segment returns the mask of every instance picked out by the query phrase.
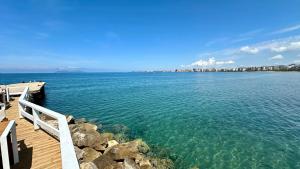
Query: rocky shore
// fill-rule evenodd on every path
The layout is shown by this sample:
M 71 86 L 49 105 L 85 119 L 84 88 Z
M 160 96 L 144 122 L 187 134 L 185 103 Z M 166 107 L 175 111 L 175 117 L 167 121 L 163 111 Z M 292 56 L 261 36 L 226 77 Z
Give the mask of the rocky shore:
M 114 133 L 100 132 L 101 125 L 97 125 L 90 123 L 83 119 L 76 119 L 72 116 L 68 114 L 67 118 L 77 158 L 80 164 L 80 169 L 171 169 L 175 167 L 171 159 L 154 157 L 149 155 L 151 151 L 149 146 L 141 139 L 129 140 L 127 138 L 123 137 L 123 133 Z

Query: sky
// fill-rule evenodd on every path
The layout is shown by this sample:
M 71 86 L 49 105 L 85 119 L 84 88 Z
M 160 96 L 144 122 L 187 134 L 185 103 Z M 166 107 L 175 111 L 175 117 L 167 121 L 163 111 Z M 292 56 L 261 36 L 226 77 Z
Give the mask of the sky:
M 149 1 L 137 0 L 111 0 L 107 1 L 79 0 L 0 0 L 0 72 L 52 72 L 58 70 L 73 70 L 114 72 L 154 70 L 173 70 L 177 68 L 206 67 L 227 67 L 268 65 L 300 63 L 300 0 L 205 0 L 153 0 Z

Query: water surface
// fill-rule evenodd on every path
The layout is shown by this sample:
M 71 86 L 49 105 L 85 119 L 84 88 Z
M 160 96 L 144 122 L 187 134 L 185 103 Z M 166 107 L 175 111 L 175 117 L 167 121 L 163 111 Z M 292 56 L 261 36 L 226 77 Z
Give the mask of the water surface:
M 252 73 L 93 73 L 71 74 L 0 74 L 0 83 L 8 83 L 33 80 L 47 81 L 45 106 L 56 111 L 67 114 L 73 114 L 76 118 L 84 117 L 95 122 L 103 124 L 107 129 L 116 124 L 124 124 L 128 126 L 135 137 L 141 137 L 154 147 L 158 151 L 167 152 L 175 161 L 176 167 L 181 169 L 197 166 L 201 168 L 227 168 L 233 169 L 237 168 L 296 169 L 300 168 L 300 73 L 292 72 L 278 73 L 262 72 Z

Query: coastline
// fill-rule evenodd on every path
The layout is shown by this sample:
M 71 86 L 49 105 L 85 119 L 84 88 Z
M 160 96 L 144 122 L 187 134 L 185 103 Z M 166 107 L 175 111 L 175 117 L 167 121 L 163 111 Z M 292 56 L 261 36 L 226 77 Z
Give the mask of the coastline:
M 171 169 L 175 168 L 173 161 L 170 158 L 160 157 L 153 152 L 146 142 L 139 138 L 131 139 L 126 135 L 128 128 L 123 125 L 115 125 L 114 131 L 110 132 L 106 132 L 102 131 L 102 124 L 94 124 L 88 121 L 84 118 L 76 119 L 71 115 L 66 115 L 67 120 L 75 151 L 77 159 L 81 169 L 91 169 L 114 168 L 151 169 Z M 42 82 L 42 85 L 39 90 L 34 90 L 30 92 L 30 100 L 39 105 L 44 102 L 44 99 L 46 95 L 44 86 L 46 83 Z M 40 118 L 48 124 L 58 129 L 58 121 L 45 115 Z M 25 83 L 11 84 L 14 86 L 20 87 L 20 85 L 31 84 L 29 83 Z

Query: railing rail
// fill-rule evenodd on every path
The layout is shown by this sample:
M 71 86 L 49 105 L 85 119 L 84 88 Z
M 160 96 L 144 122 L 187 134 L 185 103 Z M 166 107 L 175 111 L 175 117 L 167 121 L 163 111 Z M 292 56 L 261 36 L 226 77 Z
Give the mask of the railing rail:
M 20 118 L 25 117 L 33 122 L 34 128 L 34 129 L 38 129 L 41 128 L 49 133 L 54 135 L 59 139 L 61 152 L 62 168 L 65 169 L 79 169 L 79 167 L 74 148 L 67 121 L 65 116 L 61 114 L 43 107 L 35 104 L 28 101 L 29 95 L 29 89 L 30 88 L 26 87 L 23 92 L 19 99 L 19 114 Z M 51 117 L 58 121 L 58 129 L 53 126 L 46 123 L 45 121 L 41 120 L 39 116 L 41 114 L 43 114 Z M 32 114 L 31 114 L 27 112 L 27 108 L 31 108 L 32 110 Z
M 16 134 L 16 125 L 14 120 L 13 120 L 9 122 L 2 134 L 0 138 L 1 146 L 1 155 L 2 159 L 3 169 L 10 169 L 10 161 L 9 157 L 8 148 L 7 138 L 9 135 L 10 133 L 10 140 L 12 144 L 13 158 L 14 164 L 18 163 L 19 161 L 18 151 L 17 147 Z

